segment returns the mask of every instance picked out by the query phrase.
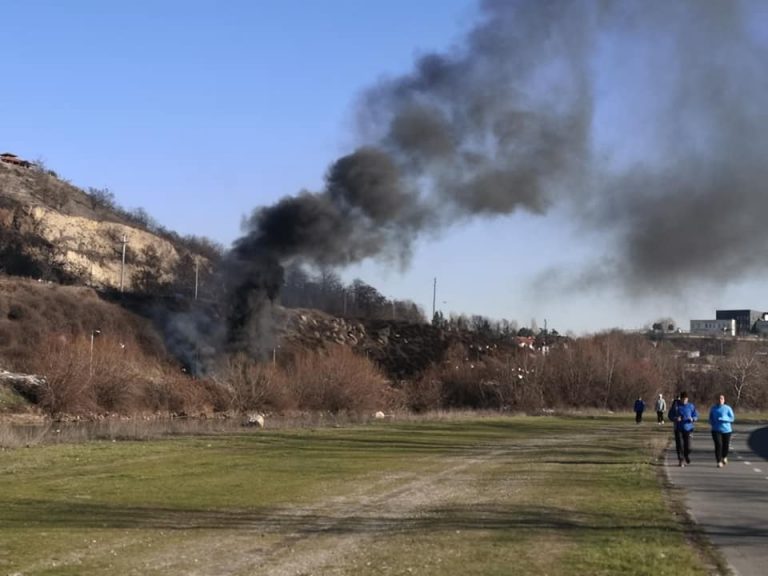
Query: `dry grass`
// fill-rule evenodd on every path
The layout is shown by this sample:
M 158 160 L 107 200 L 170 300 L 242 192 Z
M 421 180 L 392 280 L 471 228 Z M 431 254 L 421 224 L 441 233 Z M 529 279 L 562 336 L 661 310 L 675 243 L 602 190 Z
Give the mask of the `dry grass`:
M 94 291 L 88 288 L 53 285 L 24 279 L 0 277 L 0 367 L 19 372 L 44 376 L 48 384 L 41 397 L 39 407 L 50 416 L 68 415 L 93 416 L 107 413 L 138 414 L 149 412 L 172 413 L 195 413 L 225 410 L 230 407 L 228 395 L 210 381 L 194 379 L 183 373 L 177 363 L 166 353 L 162 340 L 149 321 L 127 311 L 117 305 L 100 299 Z
M 147 355 L 163 357 L 164 347 L 161 339 L 148 321 L 133 314 L 114 304 L 101 300 L 93 290 L 83 287 L 63 286 L 0 276 L 0 359 L 12 369 L 36 373 L 35 367 L 51 335 L 67 339 L 80 336 L 88 338 L 95 329 L 117 341 L 126 342 L 131 339 Z

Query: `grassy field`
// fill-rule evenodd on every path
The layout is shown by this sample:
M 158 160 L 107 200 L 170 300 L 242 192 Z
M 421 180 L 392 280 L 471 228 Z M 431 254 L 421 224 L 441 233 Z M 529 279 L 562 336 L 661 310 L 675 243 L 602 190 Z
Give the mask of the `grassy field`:
M 649 423 L 639 426 L 627 417 L 474 417 L 402 422 L 379 422 L 364 426 L 291 430 L 265 430 L 143 441 L 108 441 L 33 446 L 0 452 L 0 574 L 37 575 L 249 575 L 311 575 L 396 574 L 485 575 L 504 574 L 593 575 L 638 574 L 679 576 L 717 573 L 710 551 L 692 546 L 686 524 L 664 486 L 659 454 L 671 435 L 668 428 Z

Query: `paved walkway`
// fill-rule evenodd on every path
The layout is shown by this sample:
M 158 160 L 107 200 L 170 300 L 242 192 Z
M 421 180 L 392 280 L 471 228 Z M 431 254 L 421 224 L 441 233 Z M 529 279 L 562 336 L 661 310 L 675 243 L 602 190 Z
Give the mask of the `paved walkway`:
M 674 444 L 666 455 L 667 472 L 672 483 L 684 489 L 686 494 L 686 503 L 694 520 L 707 532 L 713 543 L 721 549 L 736 576 L 763 576 L 768 574 L 768 427 L 736 427 L 732 439 L 728 465 L 723 468 L 716 468 L 713 443 L 706 423 L 700 423 L 694 435 L 692 460 L 691 464 L 683 468 L 678 467 Z

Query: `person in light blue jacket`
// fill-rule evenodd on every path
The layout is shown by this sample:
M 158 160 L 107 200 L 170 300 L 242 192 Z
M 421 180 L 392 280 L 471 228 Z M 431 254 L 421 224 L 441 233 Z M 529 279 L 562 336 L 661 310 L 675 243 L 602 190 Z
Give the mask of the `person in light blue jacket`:
M 672 405 L 668 414 L 668 418 L 674 425 L 674 431 L 676 450 L 680 468 L 690 463 L 691 445 L 691 434 L 694 429 L 694 424 L 698 419 L 698 413 L 694 404 L 690 402 L 686 392 L 681 392 L 679 396 Z
M 730 440 L 732 432 L 732 424 L 735 420 L 735 416 L 731 407 L 725 403 L 725 396 L 721 394 L 718 398 L 716 403 L 711 408 L 709 414 L 709 421 L 711 428 L 711 432 L 715 448 L 715 455 L 718 469 L 724 466 L 728 463 L 727 457 L 729 452 Z

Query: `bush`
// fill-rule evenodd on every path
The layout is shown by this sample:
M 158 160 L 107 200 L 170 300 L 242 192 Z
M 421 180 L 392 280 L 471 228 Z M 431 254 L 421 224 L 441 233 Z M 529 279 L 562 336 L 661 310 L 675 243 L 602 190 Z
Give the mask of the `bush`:
M 361 412 L 381 409 L 391 404 L 394 395 L 385 378 L 372 362 L 366 358 L 357 355 L 348 348 L 341 346 L 337 346 L 323 351 L 309 352 L 295 357 L 294 363 L 286 369 L 287 382 L 299 409 L 308 410 L 328 411 L 333 413 L 344 412 Z
M 239 354 L 229 358 L 223 376 L 231 396 L 230 402 L 232 409 L 241 412 L 252 410 L 270 410 L 281 411 L 292 407 L 296 404 L 287 386 L 285 374 L 273 364 L 258 363 L 244 355 Z
M 415 381 L 405 381 L 402 391 L 404 407 L 417 413 L 421 413 L 439 409 L 443 406 L 442 397 L 442 383 L 437 370 L 431 367 L 422 377 Z
M 479 360 L 470 360 L 463 345 L 455 345 L 448 350 L 445 360 L 440 365 L 433 365 L 418 381 L 404 385 L 405 402 L 410 409 L 420 412 L 431 410 L 464 408 L 479 409 L 538 411 L 542 405 L 542 399 L 539 372 L 525 353 L 512 353 L 505 359 L 486 356 Z
M 82 337 L 70 343 L 65 338 L 48 338 L 44 347 L 45 351 L 40 360 L 40 373 L 46 378 L 47 384 L 40 400 L 40 407 L 50 415 L 91 413 L 98 409 L 90 377 L 89 362 L 89 344 Z
M 208 398 L 208 393 L 202 385 L 179 372 L 179 368 L 148 356 L 131 340 L 123 341 L 111 335 L 89 336 L 59 336 L 47 336 L 43 347 L 44 351 L 33 372 L 46 377 L 47 385 L 40 400 L 40 407 L 50 415 L 90 415 L 106 413 L 132 414 L 147 411 L 189 412 L 200 410 Z

